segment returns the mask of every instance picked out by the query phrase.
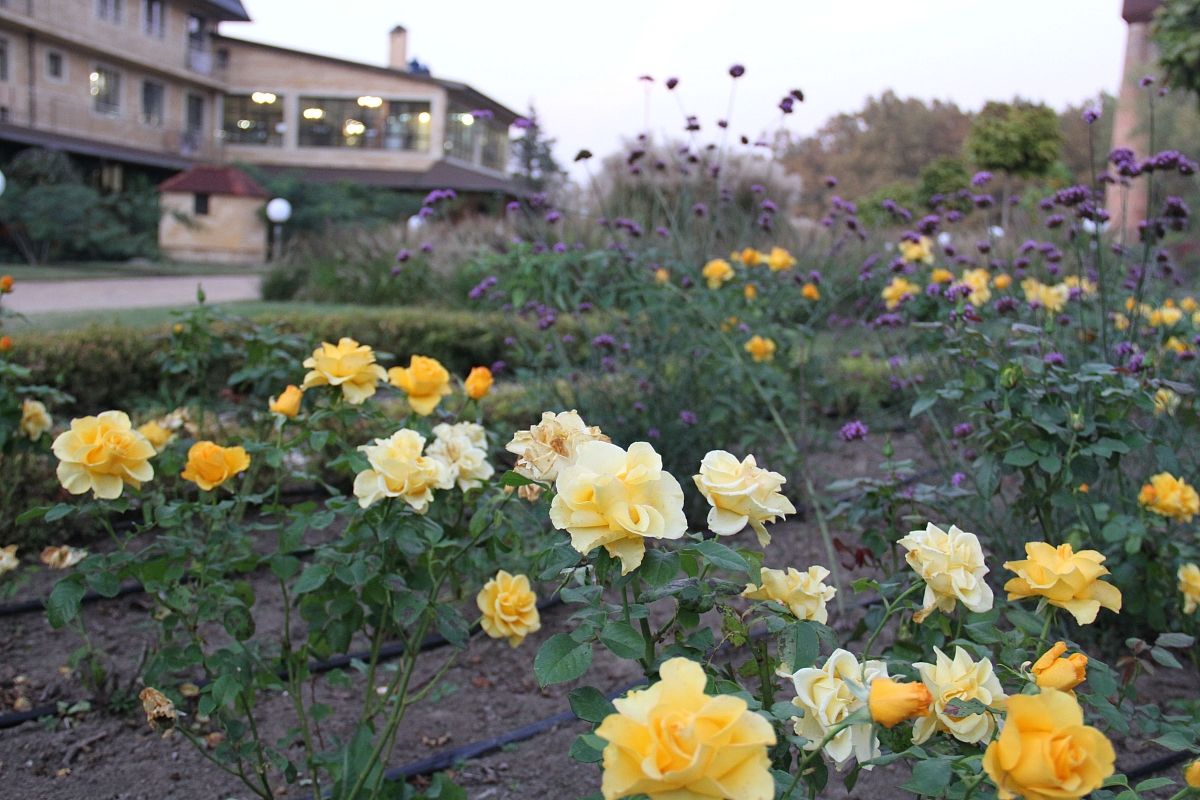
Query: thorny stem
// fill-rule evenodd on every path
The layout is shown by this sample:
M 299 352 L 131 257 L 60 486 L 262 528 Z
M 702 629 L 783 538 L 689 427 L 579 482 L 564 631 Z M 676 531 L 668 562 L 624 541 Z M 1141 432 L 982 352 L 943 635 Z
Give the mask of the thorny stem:
M 901 604 L 903 600 L 922 588 L 923 584 L 916 581 L 903 591 L 895 600 L 890 602 L 884 599 L 885 611 L 882 618 L 868 639 L 864 648 L 863 655 L 864 662 L 869 659 L 872 646 L 893 613 Z

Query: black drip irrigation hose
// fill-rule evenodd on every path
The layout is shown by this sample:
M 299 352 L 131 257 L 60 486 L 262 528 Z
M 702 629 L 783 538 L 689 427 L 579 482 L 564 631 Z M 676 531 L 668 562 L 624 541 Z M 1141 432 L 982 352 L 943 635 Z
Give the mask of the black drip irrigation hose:
M 39 706 L 26 711 L 16 712 L 0 715 L 0 730 L 12 728 L 33 720 L 56 715 L 63 704 L 69 706 L 79 702 L 67 700 Z M 369 659 L 372 655 L 370 649 L 345 654 L 325 660 L 311 662 L 308 667 L 310 674 L 320 674 L 350 666 L 353 661 Z M 403 642 L 393 642 L 380 647 L 378 658 L 379 662 L 387 661 L 402 655 L 406 649 Z M 449 640 L 439 634 L 427 636 L 419 648 L 420 652 L 432 651 L 450 644 Z M 557 593 L 546 600 L 538 603 L 539 612 L 545 611 L 564 603 Z M 469 631 L 468 636 L 473 638 L 483 629 L 476 623 Z M 286 679 L 287 671 L 281 668 L 276 674 L 282 679 Z M 209 681 L 202 679 L 196 682 L 196 686 L 204 686 Z

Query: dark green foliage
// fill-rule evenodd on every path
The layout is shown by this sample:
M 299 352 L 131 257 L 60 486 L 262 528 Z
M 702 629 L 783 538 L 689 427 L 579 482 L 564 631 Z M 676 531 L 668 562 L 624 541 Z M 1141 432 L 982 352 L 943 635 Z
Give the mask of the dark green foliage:
M 967 152 L 974 163 L 983 169 L 1003 172 L 1010 175 L 1029 178 L 1045 175 L 1059 158 L 1062 136 L 1055 112 L 1043 104 L 1017 99 L 1010 103 L 988 102 L 972 123 L 966 143 Z
M 1159 60 L 1166 82 L 1174 88 L 1181 89 L 1196 94 L 1200 99 L 1200 0 L 1165 0 L 1156 13 L 1152 32 L 1159 49 Z
M 536 110 L 531 106 L 526 117 L 530 123 L 523 135 L 514 139 L 511 146 L 514 169 L 513 176 L 522 187 L 533 192 L 543 192 L 552 191 L 560 185 L 565 178 L 565 173 L 552 152 L 557 140 L 546 136 L 540 124 Z

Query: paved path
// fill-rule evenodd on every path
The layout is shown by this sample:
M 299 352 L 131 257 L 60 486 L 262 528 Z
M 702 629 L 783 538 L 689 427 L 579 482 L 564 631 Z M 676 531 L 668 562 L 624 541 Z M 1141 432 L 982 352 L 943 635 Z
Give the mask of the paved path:
M 202 286 L 208 302 L 222 302 L 260 299 L 260 279 L 259 275 L 211 275 L 207 276 L 173 276 L 55 281 L 20 281 L 12 294 L 5 296 L 2 304 L 10 310 L 25 314 L 95 310 L 102 310 L 189 305 L 195 303 L 197 284 Z

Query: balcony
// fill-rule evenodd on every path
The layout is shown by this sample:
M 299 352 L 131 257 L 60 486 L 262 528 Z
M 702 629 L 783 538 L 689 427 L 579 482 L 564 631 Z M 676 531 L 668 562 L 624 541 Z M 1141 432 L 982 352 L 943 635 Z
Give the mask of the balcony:
M 214 68 L 214 58 L 213 53 L 209 50 L 191 47 L 185 51 L 185 65 L 187 69 L 193 72 L 204 75 L 212 75 Z

